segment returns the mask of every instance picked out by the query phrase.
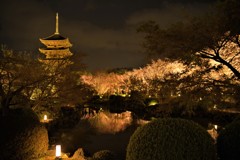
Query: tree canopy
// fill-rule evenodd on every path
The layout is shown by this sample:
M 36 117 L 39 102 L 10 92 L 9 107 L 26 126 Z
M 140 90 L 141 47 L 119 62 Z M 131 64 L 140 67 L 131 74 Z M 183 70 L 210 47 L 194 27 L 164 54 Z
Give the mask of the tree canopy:
M 75 105 L 82 102 L 87 95 L 85 97 L 81 96 L 82 94 L 91 93 L 91 89 L 80 81 L 80 73 L 76 71 L 77 67 L 70 64 L 68 58 L 57 62 L 51 61 L 51 63 L 42 63 L 37 59 L 32 57 L 31 53 L 23 52 L 16 52 L 5 47 L 2 47 L 0 51 L 0 97 L 2 114 L 7 115 L 10 108 L 19 106 L 28 107 L 35 109 L 42 106 L 46 106 L 50 107 L 58 105 L 64 106 L 65 105 Z
M 156 22 L 150 21 L 143 24 L 139 27 L 138 31 L 144 34 L 144 39 L 143 46 L 148 54 L 154 57 L 156 55 L 161 58 L 181 59 L 186 62 L 190 62 L 194 61 L 201 65 L 202 59 L 206 59 L 215 61 L 224 66 L 228 67 L 232 72 L 234 76 L 240 79 L 240 74 L 238 66 L 236 66 L 236 62 L 239 62 L 240 57 L 240 53 L 238 48 L 240 48 L 240 40 L 239 36 L 240 32 L 240 19 L 239 21 L 240 13 L 239 9 L 240 7 L 240 2 L 235 0 L 225 0 L 227 1 L 220 2 L 215 5 L 213 11 L 209 12 L 201 17 L 192 17 L 185 21 L 174 24 L 170 27 L 166 29 L 163 28 L 158 24 Z M 229 48 L 229 46 L 233 47 L 226 52 L 226 48 Z

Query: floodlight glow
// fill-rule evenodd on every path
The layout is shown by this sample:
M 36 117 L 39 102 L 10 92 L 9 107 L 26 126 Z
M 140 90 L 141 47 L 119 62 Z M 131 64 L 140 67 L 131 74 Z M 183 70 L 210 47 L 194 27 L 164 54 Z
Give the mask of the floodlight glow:
M 44 115 L 44 121 L 47 121 L 48 117 L 47 119 L 47 115 Z
M 61 145 L 56 145 L 56 157 L 61 157 Z

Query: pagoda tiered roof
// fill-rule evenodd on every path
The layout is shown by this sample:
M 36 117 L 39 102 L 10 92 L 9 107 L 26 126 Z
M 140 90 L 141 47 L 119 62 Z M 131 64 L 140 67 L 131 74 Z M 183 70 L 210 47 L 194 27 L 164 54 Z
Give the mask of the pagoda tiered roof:
M 69 40 L 69 39 L 64 37 L 59 34 L 54 34 L 50 36 L 45 38 L 40 38 L 41 43 L 42 43 L 48 48 L 67 48 L 72 47 L 72 45 Z
M 39 51 L 44 54 L 46 55 L 46 59 L 51 58 L 57 58 L 55 57 L 60 58 L 64 58 L 69 57 L 73 55 L 70 50 L 69 48 L 56 49 L 40 48 L 39 47 Z
M 69 40 L 69 39 L 64 37 L 60 35 L 58 25 L 58 14 L 56 14 L 56 29 L 55 33 L 45 38 L 40 38 L 40 42 L 46 47 L 42 48 L 39 48 L 39 51 L 43 54 L 45 54 L 45 60 L 56 59 L 63 59 L 72 56 L 72 54 L 69 48 L 73 46 L 72 45 Z
M 56 33 L 48 37 L 42 39 L 45 40 L 63 40 L 68 39 L 62 36 L 58 33 L 57 35 Z

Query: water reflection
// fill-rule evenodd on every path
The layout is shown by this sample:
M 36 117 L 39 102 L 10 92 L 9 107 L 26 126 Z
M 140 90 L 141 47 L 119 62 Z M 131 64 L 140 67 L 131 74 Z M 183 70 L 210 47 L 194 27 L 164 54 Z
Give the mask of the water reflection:
M 127 145 L 131 136 L 134 132 L 138 126 L 146 124 L 150 122 L 145 120 L 135 118 L 132 113 L 128 111 L 121 113 L 111 113 L 107 111 L 102 111 L 97 112 L 91 111 L 86 111 L 88 114 L 83 117 L 82 118 L 77 126 L 71 130 L 67 130 L 62 133 L 61 140 L 63 147 L 64 151 L 72 153 L 79 148 L 83 148 L 87 153 L 92 154 L 98 151 L 107 149 L 112 151 L 118 156 L 120 160 L 124 160 L 125 158 Z M 215 124 L 208 124 L 209 133 L 213 136 L 217 132 L 212 133 Z
M 113 152 L 118 156 L 120 160 L 125 160 L 126 148 L 130 137 L 138 126 L 139 126 L 138 121 L 133 118 L 132 113 L 128 111 L 121 113 L 111 113 L 107 111 L 102 111 L 97 113 L 85 116 L 81 119 L 79 123 L 75 128 L 71 130 L 66 130 L 63 134 L 62 132 L 61 141 L 63 145 L 64 151 L 73 153 L 76 149 L 80 148 L 84 148 L 85 152 L 92 154 L 98 151 L 106 149 Z
M 96 116 L 91 117 L 88 119 L 91 125 L 100 133 L 113 133 L 113 134 L 118 132 L 123 131 L 132 124 L 133 120 L 131 113 L 132 112 L 127 111 L 122 113 L 111 113 L 107 111 L 103 111 L 105 112 L 100 112 L 95 115 Z

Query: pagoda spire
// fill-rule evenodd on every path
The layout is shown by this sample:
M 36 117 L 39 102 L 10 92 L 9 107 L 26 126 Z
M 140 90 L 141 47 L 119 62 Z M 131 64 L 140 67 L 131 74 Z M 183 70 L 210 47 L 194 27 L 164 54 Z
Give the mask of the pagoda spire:
M 59 30 L 59 20 L 58 13 L 56 13 L 56 24 L 55 33 L 45 38 L 40 38 L 40 41 L 45 47 L 39 49 L 40 52 L 45 55 L 45 59 L 44 57 L 41 61 L 45 63 L 45 62 L 47 63 L 51 61 L 52 60 L 57 60 L 55 61 L 62 60 L 63 60 L 73 55 L 70 50 L 70 49 L 72 46 L 68 38 L 66 38 L 60 35 Z
M 59 20 L 58 13 L 56 13 L 56 27 L 55 34 L 59 34 Z

